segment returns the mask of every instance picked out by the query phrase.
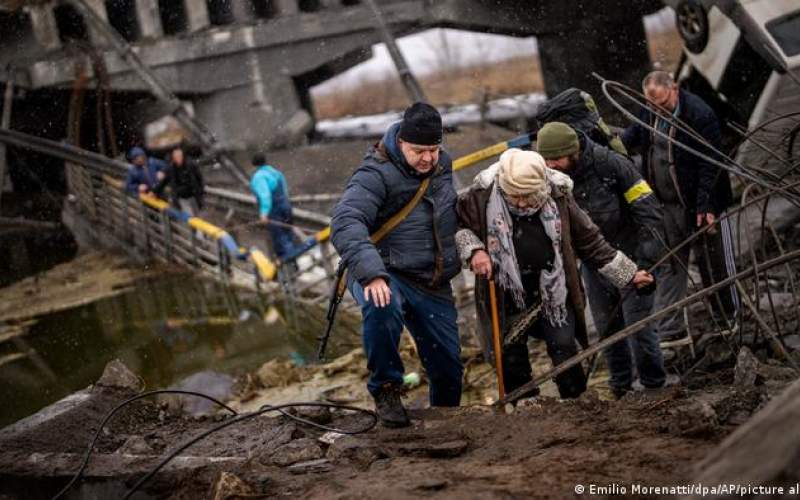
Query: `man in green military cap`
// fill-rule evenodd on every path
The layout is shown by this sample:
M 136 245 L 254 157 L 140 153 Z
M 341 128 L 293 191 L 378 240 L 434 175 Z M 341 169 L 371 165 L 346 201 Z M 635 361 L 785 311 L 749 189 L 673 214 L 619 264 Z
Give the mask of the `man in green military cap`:
M 567 174 L 574 183 L 573 193 L 578 204 L 599 228 L 606 241 L 627 255 L 634 256 L 640 269 L 649 269 L 658 259 L 663 249 L 656 232 L 662 223 L 662 208 L 649 186 L 627 157 L 594 142 L 586 135 L 561 122 L 551 122 L 543 126 L 537 137 L 537 148 L 549 167 Z M 664 385 L 666 378 L 658 339 L 652 327 L 648 325 L 634 335 L 607 348 L 604 353 L 611 372 L 610 385 L 615 396 L 620 397 L 633 388 L 635 363 L 640 381 L 645 388 L 656 388 Z M 593 317 L 599 334 L 609 335 L 649 315 L 653 306 L 652 287 L 647 292 L 618 289 L 606 278 L 587 266 L 582 266 L 582 273 Z M 621 299 L 623 304 L 614 314 L 614 309 Z

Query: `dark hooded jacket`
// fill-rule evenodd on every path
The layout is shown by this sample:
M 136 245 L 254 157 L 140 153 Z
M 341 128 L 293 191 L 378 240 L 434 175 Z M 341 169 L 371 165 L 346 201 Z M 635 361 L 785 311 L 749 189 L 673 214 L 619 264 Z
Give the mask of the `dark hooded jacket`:
M 718 215 L 732 203 L 732 191 L 728 172 L 693 154 L 674 144 L 670 144 L 675 172 L 676 187 L 690 217 L 697 213 L 713 213 Z M 719 149 L 721 145 L 721 133 L 718 119 L 711 108 L 702 99 L 681 88 L 679 92 L 678 119 L 687 124 L 715 148 Z M 638 124 L 633 124 L 626 129 L 622 137 L 623 142 L 628 150 L 640 150 L 643 157 L 643 176 L 653 184 L 654 178 L 649 158 L 650 149 L 654 141 L 654 132 Z M 683 131 L 675 130 L 674 139 L 710 157 L 719 159 L 713 152 Z M 653 127 L 657 115 L 646 108 L 639 113 L 639 120 Z
M 154 187 L 153 191 L 157 196 L 162 197 L 164 189 L 168 186 L 171 192 L 171 198 L 173 206 L 178 206 L 178 199 L 194 198 L 201 210 L 203 207 L 204 183 L 202 175 L 197 165 L 193 159 L 185 157 L 183 165 L 177 166 L 171 162 L 165 172 L 165 178 Z
M 591 219 L 600 229 L 607 242 L 627 255 L 634 257 L 640 268 L 647 269 L 653 265 L 664 252 L 661 230 L 663 211 L 660 203 L 633 163 L 628 158 L 593 141 L 584 134 L 578 132 L 581 150 L 577 166 L 568 173 L 574 182 L 573 195 L 580 208 L 587 212 Z
M 451 159 L 446 151 L 441 150 L 438 166 L 429 174 L 432 178 L 425 196 L 408 216 L 392 231 L 377 244 L 371 242 L 368 237 L 374 233 L 413 198 L 424 178 L 408 165 L 397 143 L 399 123 L 391 126 L 381 141 L 368 150 L 359 168 L 354 172 L 332 214 L 332 242 L 347 268 L 349 278 L 358 281 L 362 286 L 379 277 L 389 280 L 389 272 L 410 283 L 452 299 L 448 282 L 461 270 L 455 243 L 457 224 L 455 206 L 457 197 L 453 184 Z

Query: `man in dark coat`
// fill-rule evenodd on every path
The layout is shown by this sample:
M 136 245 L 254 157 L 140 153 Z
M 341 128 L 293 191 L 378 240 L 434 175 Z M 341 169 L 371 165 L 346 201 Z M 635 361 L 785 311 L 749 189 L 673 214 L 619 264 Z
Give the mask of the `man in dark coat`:
M 662 223 L 662 207 L 649 186 L 628 158 L 594 142 L 587 135 L 562 122 L 551 122 L 540 128 L 537 138 L 537 150 L 545 158 L 547 165 L 568 175 L 574 182 L 573 194 L 578 204 L 600 229 L 606 241 L 614 247 L 635 258 L 639 268 L 650 269 L 665 251 L 663 237 L 659 233 Z M 651 325 L 647 325 L 636 334 L 608 347 L 604 352 L 610 373 L 610 386 L 615 396 L 620 397 L 632 389 L 636 367 L 642 385 L 647 388 L 657 388 L 664 385 L 666 378 L 658 336 Z M 600 335 L 607 336 L 648 316 L 653 310 L 653 293 L 634 293 L 631 289 L 622 294 L 617 288 L 590 266 L 581 266 L 582 273 L 595 325 Z
M 637 271 L 636 264 L 605 241 L 599 229 L 577 205 L 572 195 L 572 182 L 566 175 L 546 167 L 544 159 L 536 152 L 511 149 L 502 154 L 499 162 L 480 174 L 471 188 L 459 197 L 457 208 L 460 228 L 456 238 L 461 259 L 476 275 L 475 298 L 482 339 L 491 339 L 491 307 L 489 303 L 489 282 L 484 278 L 493 278 L 496 284 L 498 314 L 504 341 L 502 357 L 506 390 L 510 392 L 530 381 L 532 374 L 526 341 L 531 335 L 545 340 L 553 365 L 558 365 L 577 353 L 576 339 L 584 348 L 588 345 L 584 313 L 585 303 L 577 259 L 593 267 L 618 289 L 629 285 L 644 287 L 654 279 L 646 271 Z M 555 377 L 562 398 L 575 398 L 587 388 L 582 366 L 578 365 Z M 484 340 L 485 348 L 492 343 Z
M 432 106 L 418 102 L 406 110 L 402 122 L 392 125 L 378 144 L 368 150 L 360 166 L 350 179 L 332 217 L 332 242 L 346 267 L 350 292 L 363 310 L 363 338 L 370 374 L 368 389 L 375 400 L 378 414 L 384 425 L 396 427 L 410 425 L 400 397 L 404 369 L 398 350 L 403 326 L 407 327 L 415 342 L 430 384 L 430 403 L 434 406 L 457 406 L 460 402 L 463 369 L 460 359 L 460 350 L 455 310 L 450 281 L 460 270 L 454 236 L 457 228 L 455 208 L 456 194 L 453 184 L 451 158 L 442 148 L 442 124 L 440 115 Z M 375 245 L 369 237 L 408 204 L 426 178 L 430 181 L 424 196 L 403 221 Z
M 132 147 L 127 154 L 127 158 L 131 163 L 125 183 L 125 190 L 128 194 L 135 195 L 150 192 L 157 183 L 165 178 L 166 163 L 160 159 L 148 157 L 144 149 L 140 147 Z
M 630 125 L 623 134 L 623 141 L 628 150 L 641 152 L 643 157 L 643 173 L 664 206 L 664 230 L 669 248 L 675 247 L 697 230 L 709 226 L 708 231 L 691 246 L 685 246 L 670 263 L 659 270 L 654 309 L 658 310 L 685 297 L 688 284 L 688 268 L 690 252 L 693 248 L 700 271 L 704 288 L 727 278 L 736 273 L 731 230 L 727 217 L 711 227 L 731 203 L 732 193 L 728 172 L 685 150 L 653 131 L 658 129 L 665 135 L 712 158 L 717 157 L 711 149 L 690 135 L 684 128 L 688 126 L 714 148 L 720 149 L 720 127 L 713 110 L 698 97 L 678 87 L 669 73 L 657 71 L 648 75 L 643 82 L 643 91 L 654 109 L 643 109 L 638 118 L 653 129 L 637 124 Z M 715 313 L 725 327 L 732 327 L 738 306 L 738 295 L 733 285 L 714 295 L 711 302 Z M 656 329 L 662 340 L 676 340 L 686 336 L 686 326 L 678 312 L 657 322 Z M 677 120 L 686 125 L 680 129 L 673 125 Z M 671 122 L 664 118 L 670 112 Z
M 176 147 L 170 154 L 170 163 L 166 169 L 164 178 L 153 189 L 153 193 L 162 198 L 164 190 L 169 186 L 171 205 L 175 207 L 195 217 L 203 207 L 204 183 L 202 175 L 195 161 L 191 158 L 187 158 L 182 147 Z

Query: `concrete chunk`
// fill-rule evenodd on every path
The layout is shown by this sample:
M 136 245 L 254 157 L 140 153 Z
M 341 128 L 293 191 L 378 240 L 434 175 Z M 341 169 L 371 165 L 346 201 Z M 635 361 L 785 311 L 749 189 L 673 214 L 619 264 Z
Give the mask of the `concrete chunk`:
M 96 383 L 97 386 L 129 389 L 137 393 L 143 389 L 143 383 L 140 377 L 133 373 L 123 362 L 118 359 L 114 359 L 107 364 L 101 377 Z
M 322 458 L 324 454 L 322 449 L 315 439 L 307 438 L 302 438 L 290 442 L 278 448 L 272 456 L 272 463 L 281 466 L 288 466 L 300 462 L 314 460 Z

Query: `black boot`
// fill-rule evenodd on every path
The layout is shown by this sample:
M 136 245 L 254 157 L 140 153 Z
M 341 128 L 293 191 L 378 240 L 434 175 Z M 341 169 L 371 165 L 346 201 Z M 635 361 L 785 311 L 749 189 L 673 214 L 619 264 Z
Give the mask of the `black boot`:
M 391 428 L 407 427 L 411 424 L 401 399 L 402 387 L 397 385 L 385 384 L 374 398 L 376 407 L 376 412 L 383 426 Z

